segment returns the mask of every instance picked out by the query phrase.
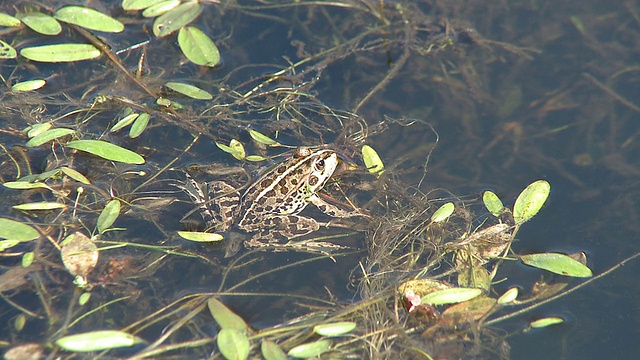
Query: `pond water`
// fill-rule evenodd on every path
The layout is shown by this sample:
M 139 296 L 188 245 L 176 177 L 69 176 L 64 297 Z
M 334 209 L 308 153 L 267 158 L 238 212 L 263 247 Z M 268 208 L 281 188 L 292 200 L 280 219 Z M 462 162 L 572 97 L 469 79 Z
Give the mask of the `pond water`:
M 630 358 L 639 353 L 640 290 L 636 277 L 640 264 L 636 259 L 576 291 L 520 315 L 484 328 L 478 355 L 472 334 L 458 335 L 469 342 L 446 349 L 429 342 L 450 342 L 438 331 L 434 340 L 418 336 L 426 325 L 407 317 L 392 291 L 464 233 L 494 222 L 482 205 L 482 192 L 491 189 L 509 208 L 525 186 L 541 178 L 551 183 L 550 197 L 541 211 L 520 229 L 511 247 L 514 254 L 585 252 L 588 267 L 598 276 L 638 252 L 640 129 L 637 122 L 640 111 L 640 5 L 630 1 L 502 2 L 364 1 L 325 2 L 202 2 L 202 13 L 191 23 L 210 37 L 220 50 L 221 62 L 212 67 L 193 65 L 182 52 L 175 33 L 158 39 L 151 31 L 154 18 L 144 18 L 136 11 L 123 12 L 120 2 L 96 1 L 90 6 L 125 22 L 124 33 L 85 35 L 64 23 L 61 34 L 47 37 L 25 27 L 0 27 L 0 39 L 17 48 L 55 43 L 103 41 L 109 46 L 98 59 L 66 63 L 42 63 L 21 58 L 0 60 L 0 72 L 6 85 L 0 96 L 0 179 L 2 183 L 64 167 L 80 171 L 92 184 L 81 184 L 67 171 L 42 180 L 52 188 L 21 190 L 0 187 L 0 216 L 35 227 L 42 236 L 3 250 L 0 265 L 3 274 L 0 340 L 7 349 L 23 343 L 46 343 L 67 334 L 102 329 L 126 329 L 151 343 L 182 317 L 190 319 L 171 336 L 171 344 L 204 338 L 201 345 L 182 349 L 187 357 L 206 357 L 215 351 L 216 324 L 201 309 L 208 296 L 216 296 L 255 328 L 266 329 L 307 314 L 309 325 L 323 316 L 359 321 L 358 337 L 373 331 L 376 316 L 353 305 L 377 296 L 362 290 L 380 275 L 381 318 L 398 313 L 411 339 L 436 357 L 497 358 L 496 346 L 511 347 L 503 356 L 516 359 L 571 359 Z M 233 228 L 222 242 L 207 244 L 185 240 L 176 232 L 205 230 L 205 223 L 181 188 L 187 171 L 199 181 L 226 180 L 243 187 L 271 166 L 291 156 L 293 147 L 326 145 L 337 151 L 347 164 L 324 189 L 344 208 L 353 204 L 368 215 L 344 220 L 329 218 L 311 205 L 302 214 L 334 225 L 310 235 L 323 245 L 278 252 L 243 249 L 246 232 Z M 410 224 L 420 224 L 447 200 L 457 203 L 455 221 L 416 235 L 412 241 L 438 235 L 415 265 L 399 268 L 404 256 L 386 249 L 393 261 L 373 252 L 381 234 L 401 236 Z M 93 236 L 101 250 L 97 267 L 86 276 L 91 286 L 79 290 L 60 258 L 59 242 L 76 231 Z M 553 277 L 541 270 L 506 260 L 494 280 L 493 298 L 516 285 L 524 295 L 540 277 L 553 282 L 568 281 L 568 290 L 586 280 Z M 142 154 L 145 164 L 127 164 L 77 152 L 65 145 L 73 139 L 101 139 Z M 26 127 L 48 122 L 75 133 L 35 146 L 27 146 Z M 117 132 L 109 131 L 128 111 L 152 115 L 141 136 L 131 137 L 127 127 Z M 13 6 L 0 5 L 0 12 L 12 15 L 37 11 L 52 14 L 65 2 L 52 2 L 43 6 L 21 1 Z M 168 90 L 166 82 L 185 82 L 212 93 L 211 100 L 195 100 Z M 118 198 L 122 208 L 115 223 L 98 236 L 98 216 L 112 198 Z M 379 153 L 386 169 L 380 178 L 366 170 L 360 150 L 367 143 Z M 331 353 L 359 357 L 418 356 L 396 349 L 378 353 L 342 345 Z M 17 211 L 12 205 L 42 201 L 65 203 L 63 210 Z M 257 161 L 238 160 L 220 149 L 236 138 Z M 36 78 L 48 80 L 44 88 L 33 92 L 11 93 L 9 85 Z M 549 316 L 563 317 L 563 324 L 523 332 L 530 321 Z M 12 276 L 26 252 L 36 255 L 31 270 Z M 253 140 L 248 130 L 258 131 L 285 146 L 269 146 Z M 318 337 L 296 338 L 281 338 L 284 349 Z M 432 269 L 435 276 L 454 263 L 450 255 Z M 93 297 L 86 306 L 74 305 L 83 291 Z M 155 103 L 159 97 L 175 102 L 169 108 Z M 176 310 L 164 321 L 153 313 Z M 113 356 L 135 356 L 139 348 Z M 27 319 L 24 328 L 16 329 L 17 319 Z M 464 323 L 473 329 L 479 318 Z

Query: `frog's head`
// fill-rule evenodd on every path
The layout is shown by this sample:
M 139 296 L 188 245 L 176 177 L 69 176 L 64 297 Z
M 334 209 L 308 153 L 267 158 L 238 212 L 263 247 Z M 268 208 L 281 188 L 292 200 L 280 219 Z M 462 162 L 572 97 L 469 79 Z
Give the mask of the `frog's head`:
M 307 183 L 312 193 L 318 190 L 320 190 L 334 173 L 340 161 L 338 156 L 334 151 L 327 149 L 319 150 L 313 153 L 309 156 L 310 170 Z

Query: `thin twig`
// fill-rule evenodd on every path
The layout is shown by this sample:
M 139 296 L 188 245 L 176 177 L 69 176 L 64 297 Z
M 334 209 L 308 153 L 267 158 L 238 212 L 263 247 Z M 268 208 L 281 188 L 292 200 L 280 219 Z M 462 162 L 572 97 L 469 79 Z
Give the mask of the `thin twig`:
M 623 97 L 616 93 L 613 89 L 599 81 L 591 75 L 587 73 L 584 73 L 581 75 L 590 81 L 598 87 L 604 91 L 617 101 L 623 105 L 628 107 L 637 112 L 640 112 L 640 108 L 627 100 Z

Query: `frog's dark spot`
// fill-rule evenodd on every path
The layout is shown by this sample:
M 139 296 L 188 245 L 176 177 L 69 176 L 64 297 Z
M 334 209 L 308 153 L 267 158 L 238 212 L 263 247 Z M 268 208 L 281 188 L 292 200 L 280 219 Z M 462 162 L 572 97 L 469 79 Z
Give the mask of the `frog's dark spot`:
M 285 172 L 286 170 L 286 166 L 279 166 L 276 171 L 279 174 L 281 174 Z
M 293 224 L 297 223 L 299 221 L 299 217 L 297 216 L 288 216 L 289 222 Z
M 290 181 L 293 186 L 294 184 L 294 186 L 298 184 L 298 180 L 296 179 L 291 179 Z
M 274 190 L 272 190 L 274 189 L 270 190 L 267 192 L 265 194 L 266 197 L 274 197 L 276 195 Z
M 308 181 L 311 186 L 313 186 L 317 184 L 318 182 L 318 178 L 315 176 L 311 176 Z
M 270 180 L 268 179 L 266 179 L 261 182 L 260 186 L 264 188 L 268 187 L 270 184 Z
M 280 187 L 280 190 L 283 195 L 287 195 L 288 191 L 289 190 L 285 187 L 284 186 Z
M 275 217 L 271 219 L 272 224 L 277 226 L 278 225 L 282 224 L 283 220 L 281 217 Z
M 328 211 L 325 209 L 327 209 L 325 205 L 322 205 L 318 206 L 318 208 L 319 209 L 323 212 L 324 212 Z
M 264 211 L 269 212 L 269 213 L 273 211 L 274 210 L 273 206 L 269 205 L 267 205 L 266 207 L 265 205 Z
M 236 202 L 238 201 L 233 201 L 233 199 L 226 199 L 223 201 L 221 201 L 217 204 L 221 207 L 231 207 L 238 203 Z

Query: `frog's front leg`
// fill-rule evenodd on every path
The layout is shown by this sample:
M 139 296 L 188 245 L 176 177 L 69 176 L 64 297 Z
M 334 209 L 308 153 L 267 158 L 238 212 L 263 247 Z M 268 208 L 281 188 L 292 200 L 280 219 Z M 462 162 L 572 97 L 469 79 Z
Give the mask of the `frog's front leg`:
M 321 211 L 325 214 L 331 217 L 338 218 L 346 218 L 358 216 L 363 216 L 367 217 L 368 215 L 362 213 L 356 210 L 347 211 L 340 208 L 321 199 L 317 194 L 314 194 L 307 199 L 312 203 Z

